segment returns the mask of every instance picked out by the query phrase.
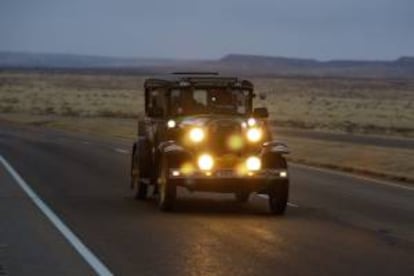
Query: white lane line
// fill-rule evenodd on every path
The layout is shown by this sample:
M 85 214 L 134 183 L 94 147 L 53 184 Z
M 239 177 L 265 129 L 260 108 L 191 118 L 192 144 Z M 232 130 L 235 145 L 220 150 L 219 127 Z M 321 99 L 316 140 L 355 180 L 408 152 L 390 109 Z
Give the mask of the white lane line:
M 291 207 L 298 208 L 299 206 L 299 205 L 289 202 L 286 204 Z
M 64 223 L 40 198 L 30 187 L 23 179 L 4 158 L 0 154 L 0 162 L 14 179 L 21 188 L 41 211 L 51 222 L 60 232 L 75 249 L 83 258 L 93 269 L 98 275 L 107 276 L 114 275 L 80 240 Z
M 402 184 L 399 184 L 395 182 L 373 178 L 368 176 L 364 176 L 352 173 L 345 172 L 331 169 L 314 167 L 315 166 L 311 166 L 295 163 L 291 163 L 292 166 L 304 168 L 310 170 L 321 171 L 319 172 L 334 174 L 353 178 L 366 181 L 375 183 L 388 186 L 399 188 L 407 190 L 414 191 L 414 186 L 410 186 Z
M 129 151 L 124 149 L 118 148 L 114 148 L 115 152 L 117 152 L 123 154 L 128 154 L 129 152 Z
M 294 208 L 298 208 L 300 206 L 294 203 L 288 202 L 287 205 Z
M 296 204 L 291 202 L 288 202 L 287 205 L 294 208 L 298 208 L 300 206 Z M 268 195 L 262 194 L 257 194 L 257 196 L 264 199 L 268 199 Z

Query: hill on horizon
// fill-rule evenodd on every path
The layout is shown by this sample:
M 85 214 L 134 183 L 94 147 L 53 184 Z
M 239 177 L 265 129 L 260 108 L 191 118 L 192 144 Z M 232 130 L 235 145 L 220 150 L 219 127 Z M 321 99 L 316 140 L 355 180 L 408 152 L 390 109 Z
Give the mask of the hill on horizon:
M 58 69 L 62 70 L 66 69 L 113 70 L 122 70 L 155 73 L 165 73 L 177 70 L 216 71 L 228 74 L 237 74 L 249 76 L 303 76 L 326 77 L 393 78 L 414 78 L 414 57 L 401 57 L 393 61 L 339 60 L 320 61 L 315 59 L 292 58 L 284 57 L 239 54 L 229 54 L 217 60 L 192 60 L 157 58 L 116 57 L 69 54 L 0 51 L 0 69 Z

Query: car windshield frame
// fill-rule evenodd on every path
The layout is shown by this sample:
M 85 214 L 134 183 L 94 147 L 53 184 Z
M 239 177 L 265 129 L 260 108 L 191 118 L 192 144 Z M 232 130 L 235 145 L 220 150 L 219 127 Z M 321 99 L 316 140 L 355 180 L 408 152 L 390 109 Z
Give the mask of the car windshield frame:
M 173 87 L 168 90 L 168 114 L 171 116 L 185 116 L 209 114 L 229 115 L 236 116 L 247 116 L 252 112 L 253 102 L 253 92 L 251 89 L 247 89 L 243 87 L 206 87 L 190 86 L 188 87 Z M 199 95 L 195 98 L 194 92 L 206 91 L 204 102 Z M 183 105 L 185 100 L 188 106 L 192 106 L 190 110 L 184 110 L 184 107 L 180 112 L 180 108 Z M 218 104 L 227 97 L 227 101 L 229 96 L 231 97 L 231 101 L 224 104 Z M 191 93 L 191 97 L 183 97 L 183 93 Z M 180 98 L 178 106 L 174 99 L 175 97 Z M 187 103 L 190 101 L 194 101 L 189 104 Z M 240 105 L 243 101 L 244 105 Z M 178 92 L 180 94 L 174 94 Z M 198 102 L 196 99 L 198 96 Z

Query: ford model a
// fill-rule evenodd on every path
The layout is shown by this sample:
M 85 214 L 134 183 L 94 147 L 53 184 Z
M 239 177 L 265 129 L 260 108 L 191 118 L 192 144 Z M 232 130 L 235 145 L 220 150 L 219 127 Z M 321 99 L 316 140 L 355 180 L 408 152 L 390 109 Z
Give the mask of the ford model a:
M 135 191 L 137 199 L 146 199 L 148 192 L 148 188 L 152 185 L 161 210 L 171 210 L 177 197 L 177 187 L 181 186 L 193 191 L 206 191 L 228 193 L 233 193 L 238 202 L 247 202 L 251 193 L 267 194 L 270 210 L 272 214 L 283 214 L 287 203 L 289 187 L 287 164 L 283 155 L 289 152 L 285 144 L 272 140 L 272 133 L 267 121 L 268 113 L 266 108 L 253 108 L 253 100 L 255 96 L 251 82 L 231 77 L 224 77 L 214 74 L 177 74 L 164 77 L 147 79 L 145 83 L 145 117 L 138 121 L 138 137 L 133 146 L 131 168 L 131 187 Z

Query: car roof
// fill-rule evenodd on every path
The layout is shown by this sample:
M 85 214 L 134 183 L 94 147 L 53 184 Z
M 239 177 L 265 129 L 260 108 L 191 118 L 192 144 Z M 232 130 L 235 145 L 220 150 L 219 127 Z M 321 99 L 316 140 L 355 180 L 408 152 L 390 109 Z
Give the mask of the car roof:
M 216 86 L 225 87 L 240 87 L 244 89 L 253 89 L 253 85 L 250 81 L 232 76 L 228 76 L 220 75 L 214 72 L 178 72 L 176 73 L 161 75 L 151 77 L 145 80 L 144 85 L 145 88 L 164 87 L 194 86 L 207 86 L 218 87 Z

